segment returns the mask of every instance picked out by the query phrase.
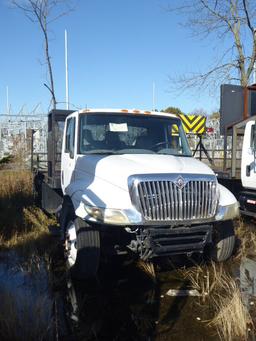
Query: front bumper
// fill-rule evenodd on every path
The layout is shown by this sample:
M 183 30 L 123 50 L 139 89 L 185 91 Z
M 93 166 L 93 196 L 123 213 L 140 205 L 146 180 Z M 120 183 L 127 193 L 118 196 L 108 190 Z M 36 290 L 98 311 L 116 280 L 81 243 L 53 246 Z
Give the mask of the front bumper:
M 136 239 L 132 241 L 130 248 L 137 253 L 139 253 L 140 258 L 144 260 L 149 260 L 153 258 L 160 257 L 177 255 L 179 254 L 190 255 L 194 253 L 202 253 L 206 244 L 212 242 L 212 225 L 204 224 L 206 225 L 198 225 L 191 227 L 163 228 L 155 227 L 157 228 L 151 228 L 141 229 L 137 232 Z
M 240 193 L 239 200 L 241 213 L 242 215 L 246 215 L 256 217 L 256 195 L 255 191 L 245 191 Z

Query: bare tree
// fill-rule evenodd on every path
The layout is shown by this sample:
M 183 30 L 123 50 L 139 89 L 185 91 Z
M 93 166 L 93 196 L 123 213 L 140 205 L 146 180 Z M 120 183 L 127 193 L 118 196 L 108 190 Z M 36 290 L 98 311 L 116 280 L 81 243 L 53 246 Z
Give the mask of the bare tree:
M 23 11 L 26 16 L 29 20 L 38 24 L 43 34 L 45 58 L 47 66 L 49 79 L 49 84 L 46 83 L 44 84 L 51 93 L 51 98 L 52 108 L 56 109 L 57 102 L 55 92 L 54 80 L 53 73 L 52 64 L 49 49 L 49 25 L 59 18 L 65 15 L 72 10 L 71 1 L 65 0 L 11 0 L 12 4 L 19 9 Z
M 193 37 L 210 38 L 219 46 L 218 57 L 212 55 L 212 63 L 205 72 L 201 70 L 176 78 L 169 78 L 183 89 L 200 88 L 215 88 L 225 82 L 233 82 L 245 86 L 249 85 L 256 58 L 256 4 L 255 0 L 182 0 L 182 6 L 174 8 L 169 6 L 168 10 L 176 12 L 186 18 L 182 25 L 191 30 Z

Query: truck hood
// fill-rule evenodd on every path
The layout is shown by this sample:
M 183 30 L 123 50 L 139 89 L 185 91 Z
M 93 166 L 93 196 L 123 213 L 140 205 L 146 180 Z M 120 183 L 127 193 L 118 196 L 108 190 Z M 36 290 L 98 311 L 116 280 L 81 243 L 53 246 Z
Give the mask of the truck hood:
M 132 175 L 141 174 L 169 174 L 167 173 L 176 174 L 195 174 L 210 175 L 215 174 L 208 166 L 192 157 L 181 157 L 169 155 L 141 154 L 124 154 L 122 155 L 112 155 L 108 156 L 96 155 L 87 155 L 78 157 L 76 164 L 76 173 L 77 175 L 76 180 L 81 179 L 82 175 L 84 172 L 91 176 L 91 183 L 95 181 L 97 178 L 105 181 L 124 190 L 128 191 L 128 177 Z

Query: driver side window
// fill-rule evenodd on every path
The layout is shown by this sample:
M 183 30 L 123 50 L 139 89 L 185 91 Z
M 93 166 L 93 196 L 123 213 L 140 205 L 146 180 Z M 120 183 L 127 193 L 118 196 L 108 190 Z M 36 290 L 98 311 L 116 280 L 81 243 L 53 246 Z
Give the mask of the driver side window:
M 72 155 L 74 155 L 75 137 L 75 118 L 73 117 L 67 120 L 67 124 L 65 140 L 65 153 L 69 153 Z

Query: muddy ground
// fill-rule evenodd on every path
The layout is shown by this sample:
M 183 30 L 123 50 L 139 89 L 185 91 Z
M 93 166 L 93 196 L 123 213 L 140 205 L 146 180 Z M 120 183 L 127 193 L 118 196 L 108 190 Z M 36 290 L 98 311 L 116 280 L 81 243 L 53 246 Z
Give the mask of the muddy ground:
M 205 270 L 199 275 L 207 280 L 208 272 L 211 272 L 211 264 L 206 265 L 199 256 L 191 259 L 183 258 L 175 258 L 163 266 L 155 266 L 156 272 L 155 277 L 138 264 L 127 264 L 112 262 L 105 264 L 101 268 L 98 279 L 94 282 L 76 282 L 71 280 L 65 269 L 65 262 L 60 251 L 57 247 L 47 256 L 32 255 L 29 259 L 23 259 L 14 252 L 1 252 L 0 257 L 0 322 L 0 329 L 1 340 L 113 340 L 117 341 L 140 340 L 187 340 L 191 341 L 206 340 L 220 340 L 217 329 L 210 323 L 214 316 L 215 312 L 211 303 L 211 298 L 201 297 L 210 294 L 198 288 L 194 288 L 187 274 L 190 269 L 194 269 L 200 266 Z M 245 255 L 240 258 L 234 257 L 225 264 L 224 269 L 235 279 L 239 286 L 244 305 L 255 323 L 256 267 L 256 259 Z M 247 336 L 243 339 L 254 340 L 253 324 L 249 323 L 247 327 Z M 241 337 L 232 337 L 232 340 L 241 340 Z M 53 236 L 56 241 L 57 246 L 59 237 Z

